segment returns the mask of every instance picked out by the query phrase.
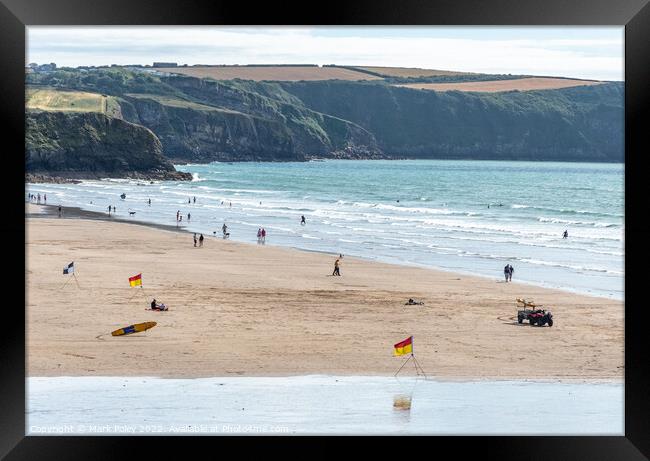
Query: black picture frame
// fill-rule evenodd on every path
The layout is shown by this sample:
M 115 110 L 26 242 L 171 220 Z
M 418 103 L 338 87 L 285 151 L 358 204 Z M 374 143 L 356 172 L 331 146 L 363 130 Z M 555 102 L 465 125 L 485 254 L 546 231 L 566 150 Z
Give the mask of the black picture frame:
M 3 66 L 0 75 L 0 115 L 3 129 L 2 158 L 9 172 L 3 179 L 4 204 L 9 206 L 1 230 L 4 243 L 25 242 L 24 201 L 24 162 L 18 154 L 24 147 L 24 101 L 25 27 L 32 25 L 405 25 L 612 25 L 625 26 L 625 250 L 625 435 L 618 437 L 428 437 L 417 444 L 429 456 L 459 459 L 472 455 L 503 460 L 535 459 L 644 460 L 650 452 L 650 421 L 647 340 L 643 286 L 646 282 L 650 229 L 643 214 L 646 204 L 644 157 L 650 154 L 646 121 L 649 110 L 650 54 L 650 6 L 647 0 L 489 0 L 451 0 L 428 2 L 414 0 L 307 3 L 256 3 L 201 0 L 118 0 L 94 2 L 74 0 L 0 0 L 0 54 Z M 199 453 L 207 447 L 210 458 L 229 448 L 251 448 L 250 439 L 201 437 L 62 437 L 25 436 L 25 311 L 19 310 L 20 303 L 26 306 L 29 293 L 25 291 L 24 296 L 3 306 L 5 324 L 1 335 L 0 455 L 8 459 L 71 459 L 140 458 L 156 451 L 171 455 L 173 448 Z M 271 448 L 286 450 L 289 443 L 299 443 L 310 450 L 293 452 L 300 456 L 310 456 L 316 450 L 324 456 L 342 456 L 339 445 L 317 437 L 263 438 Z M 386 455 L 403 456 L 416 454 L 412 443 L 383 437 L 363 437 L 361 443 Z M 5 258 L 3 279 L 6 289 L 19 294 L 19 283 L 27 283 L 24 254 Z

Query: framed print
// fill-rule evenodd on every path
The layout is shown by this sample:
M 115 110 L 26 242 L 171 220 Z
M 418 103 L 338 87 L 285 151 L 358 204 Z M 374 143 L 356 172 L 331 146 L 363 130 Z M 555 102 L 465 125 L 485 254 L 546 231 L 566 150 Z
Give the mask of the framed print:
M 24 301 L 25 310 L 10 309 L 4 335 L 2 452 L 8 459 L 106 457 L 127 447 L 233 443 L 263 434 L 266 443 L 306 441 L 305 436 L 371 436 L 370 443 L 382 449 L 385 435 L 427 436 L 423 443 L 464 454 L 487 453 L 499 459 L 648 459 L 648 409 L 642 289 L 646 258 L 643 177 L 650 12 L 647 1 L 547 3 L 501 1 L 334 5 L 317 14 L 268 5 L 252 8 L 200 1 L 187 5 L 103 1 L 89 9 L 71 1 L 1 1 L 3 111 L 8 166 L 6 240 L 25 242 L 25 251 L 6 262 L 6 294 Z

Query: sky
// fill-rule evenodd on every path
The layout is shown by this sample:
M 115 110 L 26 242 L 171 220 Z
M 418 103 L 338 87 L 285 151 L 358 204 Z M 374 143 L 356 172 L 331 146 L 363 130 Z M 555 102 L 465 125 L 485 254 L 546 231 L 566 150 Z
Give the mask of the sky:
M 54 62 L 59 66 L 151 64 L 155 61 L 174 62 L 181 64 L 325 64 L 406 67 L 486 73 L 544 75 L 603 80 L 624 80 L 624 31 L 623 27 L 383 27 L 314 27 L 200 26 L 178 27 L 66 27 L 28 26 L 27 31 L 26 64 L 35 62 L 40 64 Z

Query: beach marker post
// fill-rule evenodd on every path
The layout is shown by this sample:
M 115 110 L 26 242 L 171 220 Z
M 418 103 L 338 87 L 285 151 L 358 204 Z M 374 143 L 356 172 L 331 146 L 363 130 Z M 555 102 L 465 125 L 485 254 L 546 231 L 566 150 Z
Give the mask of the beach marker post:
M 136 290 L 136 292 L 130 297 L 128 301 L 130 302 L 138 293 L 142 294 L 146 300 L 148 300 L 148 296 L 144 291 L 142 281 L 142 273 L 140 273 L 134 276 L 130 277 L 129 278 L 129 282 L 131 287 L 133 287 L 140 286 L 141 290 Z
M 413 336 L 410 336 L 409 338 L 394 345 L 394 352 L 396 356 L 410 354 L 406 361 L 405 361 L 397 371 L 394 376 L 397 376 L 406 364 L 412 359 L 414 363 L 415 369 L 418 376 L 420 376 L 420 370 L 425 377 L 427 376 L 424 370 L 419 363 L 414 355 Z
M 74 265 L 74 262 L 71 262 L 71 263 L 64 267 L 63 270 L 63 275 L 66 275 L 71 274 L 75 281 L 79 289 L 81 289 L 81 287 L 76 276 Z M 68 284 L 71 279 L 72 278 L 68 278 L 64 284 L 63 284 L 59 290 L 61 290 Z

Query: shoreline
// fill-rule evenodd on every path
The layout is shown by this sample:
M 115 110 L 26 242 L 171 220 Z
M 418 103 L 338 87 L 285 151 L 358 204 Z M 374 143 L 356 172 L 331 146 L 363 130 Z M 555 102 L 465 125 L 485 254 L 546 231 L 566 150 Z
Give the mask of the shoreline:
M 109 216 L 102 212 L 84 210 L 78 207 L 63 207 L 64 217 L 82 219 L 118 222 L 138 225 L 155 229 L 177 232 L 195 233 L 186 229 L 186 224 L 179 226 L 168 225 L 146 221 L 137 221 L 126 218 Z M 413 263 L 407 264 L 391 261 L 387 262 L 358 256 L 348 256 L 348 258 L 354 258 L 372 263 L 377 262 L 386 264 L 444 272 L 453 275 L 460 275 L 470 277 L 476 277 L 492 281 L 496 280 L 500 282 L 500 277 L 492 276 L 470 272 L 449 270 L 444 268 Z M 616 297 L 583 292 L 575 289 L 556 287 L 528 281 L 517 280 L 515 283 L 564 292 L 571 294 L 620 301 L 624 300 Z M 43 218 L 57 218 L 57 206 L 53 205 L 26 203 L 38 207 L 43 207 L 46 216 L 41 213 L 26 213 L 26 217 Z M 285 248 L 298 251 L 334 256 L 335 252 L 308 249 L 292 246 L 277 245 L 270 243 L 268 247 Z M 252 243 L 232 240 L 246 245 L 257 246 Z M 206 239 L 215 237 L 206 234 Z
M 193 248 L 190 236 L 186 240 L 182 228 L 138 222 L 65 207 L 63 220 L 57 217 L 56 206 L 27 204 L 26 211 L 26 263 L 28 376 L 154 376 L 160 378 L 196 378 L 238 376 L 276 377 L 321 375 L 332 376 L 392 376 L 404 359 L 392 357 L 392 344 L 414 334 L 419 361 L 435 381 L 511 381 L 620 382 L 624 376 L 623 302 L 614 300 L 517 283 L 505 284 L 494 280 L 425 268 L 396 265 L 345 256 L 340 277 L 331 277 L 332 255 L 269 245 L 262 246 L 208 237 L 202 250 Z M 515 297 L 533 298 L 551 309 L 557 324 L 552 328 L 517 325 Z M 159 325 L 145 333 L 111 338 L 110 331 L 136 322 L 155 320 Z M 74 259 L 80 286 L 62 289 L 61 267 Z M 125 278 L 142 271 L 146 298 L 130 300 L 134 295 Z M 151 294 L 170 306 L 169 312 L 145 312 Z M 426 302 L 424 306 L 403 306 L 409 297 Z
M 73 379 L 77 378 L 90 379 L 144 379 L 167 380 L 185 380 L 190 381 L 229 378 L 262 379 L 290 379 L 294 378 L 321 379 L 359 379 L 392 378 L 396 381 L 442 383 L 510 383 L 547 384 L 553 383 L 578 385 L 582 384 L 609 385 L 621 385 L 625 383 L 624 377 L 598 378 L 520 378 L 516 379 L 505 377 L 469 377 L 437 376 L 433 375 L 425 377 L 414 375 L 408 375 L 395 377 L 391 374 L 351 374 L 347 375 L 341 374 L 332 375 L 328 374 L 312 373 L 308 374 L 298 374 L 235 376 L 220 375 L 216 376 L 188 376 L 184 377 L 145 375 L 52 375 L 42 375 L 26 376 L 27 379 L 45 379 L 50 378 Z

